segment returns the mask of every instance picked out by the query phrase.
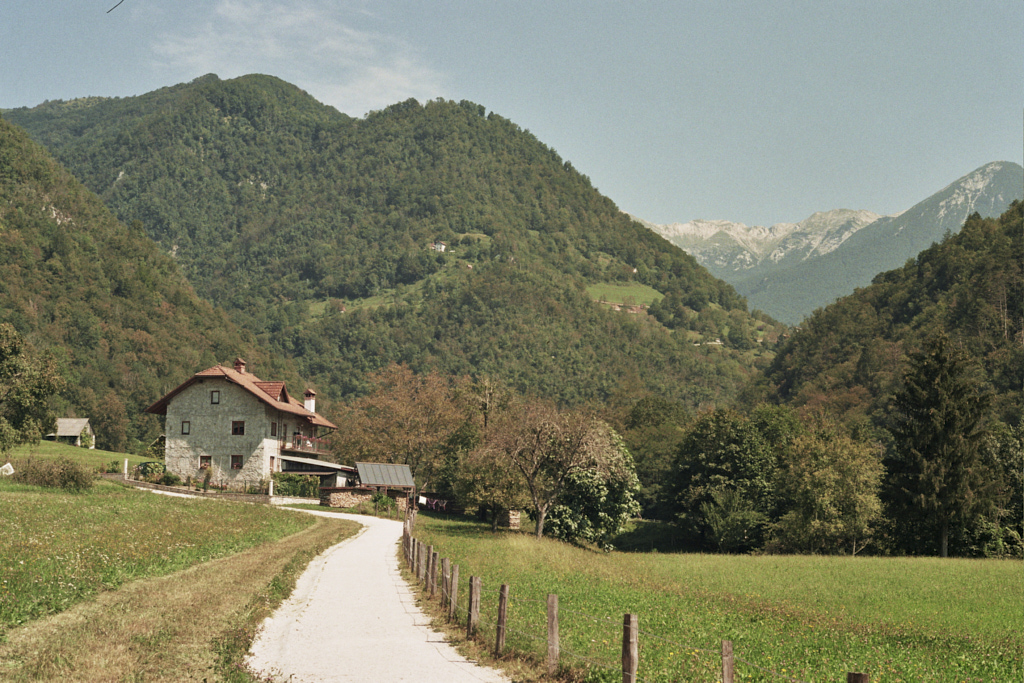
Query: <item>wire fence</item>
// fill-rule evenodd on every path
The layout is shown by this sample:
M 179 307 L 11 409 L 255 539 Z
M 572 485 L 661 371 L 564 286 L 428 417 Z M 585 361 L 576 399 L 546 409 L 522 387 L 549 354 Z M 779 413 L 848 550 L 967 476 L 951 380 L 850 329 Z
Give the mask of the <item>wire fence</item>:
M 663 683 L 686 680 L 715 680 L 731 683 L 738 680 L 806 682 L 787 673 L 735 656 L 732 641 L 721 640 L 721 649 L 708 648 L 706 644 L 684 643 L 666 634 L 639 628 L 640 615 L 626 614 L 621 617 L 590 613 L 576 606 L 559 605 L 557 596 L 547 596 L 547 600 L 516 593 L 514 585 L 505 591 L 506 599 L 502 607 L 498 586 L 485 587 L 478 596 L 469 568 L 443 562 L 434 552 L 411 534 L 411 524 L 407 523 L 403 546 L 409 566 L 430 597 L 432 581 L 436 587 L 432 594 L 455 616 L 452 622 L 468 630 L 467 636 L 494 645 L 496 655 L 518 655 L 546 664 L 550 673 L 565 667 L 587 670 L 588 680 L 633 683 Z M 850 672 L 846 677 L 847 683 L 869 683 L 869 676 Z

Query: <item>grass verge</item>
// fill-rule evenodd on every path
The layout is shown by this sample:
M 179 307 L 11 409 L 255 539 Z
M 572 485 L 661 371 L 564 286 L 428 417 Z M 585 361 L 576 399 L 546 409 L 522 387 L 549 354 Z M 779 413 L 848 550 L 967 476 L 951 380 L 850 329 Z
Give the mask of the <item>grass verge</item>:
M 464 519 L 446 520 L 420 514 L 417 536 L 460 565 L 460 614 L 464 625 L 469 575 L 483 577 L 480 639 L 486 649 L 493 644 L 498 587 L 503 583 L 511 584 L 508 645 L 511 652 L 534 662 L 544 661 L 545 595 L 559 595 L 562 660 L 581 680 L 617 680 L 623 613 L 639 614 L 641 647 L 640 678 L 645 681 L 714 680 L 718 674 L 720 641 L 732 640 L 738 658 L 738 680 L 779 680 L 775 674 L 803 681 L 837 681 L 852 671 L 869 672 L 872 682 L 911 681 L 1019 680 L 1024 672 L 1024 646 L 1020 637 L 1024 620 L 1019 608 L 1024 580 L 1021 563 L 1013 561 L 767 556 L 602 554 L 520 534 L 492 534 L 481 525 Z
M 290 593 L 299 574 L 314 556 L 356 531 L 358 525 L 347 521 L 310 517 L 311 525 L 282 539 L 266 542 L 226 557 L 204 563 L 166 576 L 136 581 L 59 614 L 10 631 L 7 644 L 0 644 L 0 680 L 120 681 L 253 680 L 241 664 L 260 623 Z
M 93 469 L 104 468 L 113 461 L 117 461 L 123 465 L 124 459 L 129 459 L 129 468 L 152 459 L 132 454 L 113 452 L 96 449 L 86 449 L 62 443 L 43 440 L 36 444 L 27 444 L 12 449 L 9 454 L 9 458 L 13 460 L 30 458 L 51 459 L 65 457 Z

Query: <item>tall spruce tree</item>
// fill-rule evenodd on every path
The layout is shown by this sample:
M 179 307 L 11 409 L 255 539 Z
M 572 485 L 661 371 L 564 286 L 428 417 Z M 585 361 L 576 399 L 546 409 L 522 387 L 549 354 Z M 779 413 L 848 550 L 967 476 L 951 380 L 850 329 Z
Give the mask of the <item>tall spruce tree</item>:
M 911 363 L 901 390 L 894 396 L 893 429 L 897 455 L 889 464 L 891 472 L 890 502 L 899 518 L 919 528 L 932 528 L 938 535 L 940 556 L 947 557 L 951 525 L 967 525 L 973 516 L 983 513 L 994 505 L 998 492 L 984 462 L 982 450 L 990 397 L 971 376 L 969 360 L 951 348 L 947 336 L 940 334 L 932 340 L 924 350 L 911 355 Z

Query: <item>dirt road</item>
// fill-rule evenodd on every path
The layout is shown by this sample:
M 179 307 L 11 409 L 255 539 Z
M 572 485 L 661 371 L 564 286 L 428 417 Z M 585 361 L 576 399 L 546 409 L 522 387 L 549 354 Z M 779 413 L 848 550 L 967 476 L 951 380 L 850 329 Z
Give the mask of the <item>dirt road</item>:
M 277 680 L 304 683 L 341 681 L 375 683 L 414 681 L 418 683 L 508 683 L 508 679 L 496 671 L 469 662 L 444 641 L 442 635 L 429 629 L 429 622 L 416 605 L 410 588 L 400 575 L 396 550 L 402 531 L 401 522 L 357 515 L 310 512 L 348 518 L 365 526 L 358 535 L 334 547 L 315 559 L 301 576 L 291 597 L 263 624 L 246 661 L 252 670 L 272 675 Z

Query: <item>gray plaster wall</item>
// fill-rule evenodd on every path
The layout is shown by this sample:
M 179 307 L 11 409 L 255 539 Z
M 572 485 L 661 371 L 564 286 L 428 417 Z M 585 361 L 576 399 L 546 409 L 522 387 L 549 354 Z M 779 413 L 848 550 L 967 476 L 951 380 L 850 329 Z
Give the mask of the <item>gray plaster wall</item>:
M 267 405 L 239 386 L 220 378 L 208 378 L 194 384 L 175 396 L 168 405 L 165 427 L 166 436 L 165 463 L 167 469 L 181 477 L 203 478 L 204 473 L 200 468 L 200 456 L 210 456 L 213 482 L 239 485 L 257 483 L 270 476 L 270 457 L 280 455 L 278 439 L 270 436 L 272 420 L 280 422 L 278 411 Z M 245 421 L 245 435 L 232 435 L 232 421 Z M 231 469 L 231 455 L 242 455 L 242 469 Z M 211 391 L 220 391 L 220 402 L 216 405 L 211 402 Z M 182 435 L 182 421 L 190 421 L 190 434 Z

